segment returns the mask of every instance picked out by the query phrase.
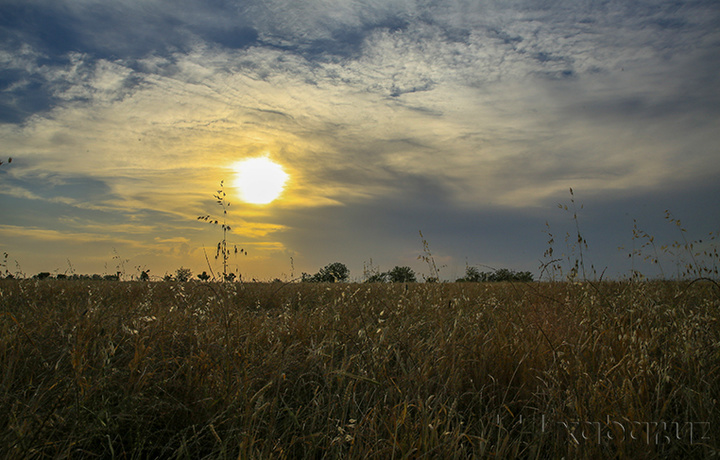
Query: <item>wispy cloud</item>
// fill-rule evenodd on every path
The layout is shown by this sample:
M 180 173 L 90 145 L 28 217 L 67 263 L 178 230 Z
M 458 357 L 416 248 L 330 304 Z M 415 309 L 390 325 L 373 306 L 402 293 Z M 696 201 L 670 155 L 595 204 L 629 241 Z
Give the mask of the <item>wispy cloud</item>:
M 109 212 L 135 217 L 151 243 L 155 216 L 162 216 L 191 238 L 202 230 L 180 224 L 212 210 L 212 194 L 221 179 L 230 180 L 231 164 L 239 158 L 270 153 L 292 176 L 283 198 L 272 209 L 237 205 L 235 217 L 246 222 L 237 237 L 256 245 L 264 238 L 281 247 L 308 254 L 313 232 L 326 235 L 312 220 L 342 208 L 362 214 L 368 206 L 390 230 L 401 210 L 413 209 L 416 226 L 443 210 L 444 219 L 471 232 L 476 230 L 467 213 L 524 212 L 553 204 L 571 185 L 589 197 L 614 197 L 712 183 L 719 170 L 717 152 L 720 111 L 718 7 L 713 0 L 613 2 L 367 1 L 181 1 L 57 1 L 7 1 L 2 7 L 0 58 L 0 133 L 4 150 L 16 158 L 12 169 L 2 170 L 0 193 L 7 197 L 53 203 L 93 212 L 102 226 Z M 394 239 L 386 234 L 373 240 L 381 246 Z
M 76 243 L 80 241 L 87 243 L 97 243 L 97 242 L 120 245 L 140 246 L 135 240 L 130 239 L 120 240 L 113 236 L 95 233 L 74 233 L 54 230 L 50 229 L 24 226 L 0 225 L 0 231 L 5 237 L 14 238 L 28 238 L 32 240 L 46 242 L 71 242 Z

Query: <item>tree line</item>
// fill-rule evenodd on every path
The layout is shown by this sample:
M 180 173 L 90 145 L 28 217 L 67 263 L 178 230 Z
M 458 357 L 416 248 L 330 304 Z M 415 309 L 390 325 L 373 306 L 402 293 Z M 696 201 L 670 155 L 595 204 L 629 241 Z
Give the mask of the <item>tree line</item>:
M 518 272 L 504 268 L 490 272 L 480 271 L 475 267 L 467 266 L 465 276 L 454 280 L 458 282 L 532 282 L 534 278 L 532 273 L 527 271 Z M 344 263 L 336 262 L 327 265 L 314 274 L 303 273 L 299 281 L 313 283 L 341 283 L 350 281 L 350 271 Z M 396 266 L 389 271 L 366 274 L 365 283 L 411 283 L 418 282 L 418 275 L 409 266 Z M 95 280 L 118 281 L 122 278 L 122 272 L 110 275 L 99 275 L 59 274 L 53 275 L 49 272 L 40 272 L 31 278 L 41 280 L 45 279 L 72 280 Z M 195 279 L 205 282 L 209 281 L 213 278 L 205 271 L 194 276 L 189 268 L 181 267 L 172 274 L 165 274 L 162 279 L 168 281 L 188 282 Z M 149 270 L 143 270 L 136 279 L 140 281 L 150 281 Z M 231 282 L 240 281 L 241 277 L 236 277 L 233 273 L 225 274 L 224 281 Z M 7 272 L 3 278 L 11 279 L 15 277 Z M 435 278 L 427 278 L 425 282 L 436 282 Z M 273 281 L 281 281 L 277 279 Z
M 508 269 L 498 269 L 491 272 L 481 272 L 476 267 L 468 266 L 464 277 L 458 278 L 455 282 L 532 282 L 534 278 L 533 274 L 527 270 L 518 272 Z M 408 266 L 396 266 L 387 272 L 375 272 L 366 277 L 365 283 L 408 283 L 417 282 L 417 274 Z M 303 273 L 301 279 L 304 282 L 347 282 L 349 278 L 349 269 L 342 263 L 336 262 L 326 266 L 313 275 Z M 429 278 L 425 281 L 437 281 L 437 278 Z

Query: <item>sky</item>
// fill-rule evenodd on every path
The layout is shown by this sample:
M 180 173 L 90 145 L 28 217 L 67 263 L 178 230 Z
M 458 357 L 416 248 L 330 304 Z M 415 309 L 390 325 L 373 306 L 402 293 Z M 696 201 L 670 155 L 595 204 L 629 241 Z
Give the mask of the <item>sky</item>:
M 443 280 L 455 280 L 471 265 L 485 271 L 502 268 L 539 274 L 550 246 L 566 272 L 576 259 L 603 276 L 622 278 L 635 268 L 650 276 L 672 273 L 688 251 L 678 250 L 655 266 L 642 259 L 669 243 L 700 240 L 694 249 L 713 249 L 708 233 L 720 231 L 720 8 L 718 0 L 115 0 L 0 0 L 0 235 L 0 251 L 7 254 L 2 271 L 25 273 L 122 273 L 127 280 L 146 269 L 156 279 L 183 266 L 195 272 L 223 270 L 215 255 L 223 230 L 196 217 L 223 215 L 213 195 L 222 187 L 229 203 L 227 243 L 244 251 L 229 256 L 230 268 L 247 280 L 293 279 L 337 261 L 346 264 L 353 280 L 362 280 L 365 272 L 409 265 L 422 278 L 431 272 L 424 260 L 423 237 Z M 233 185 L 236 161 L 265 156 L 283 167 L 289 178 L 281 197 L 266 205 L 243 203 Z M 576 245 L 578 228 L 588 247 Z M 681 220 L 685 233 L 665 216 Z

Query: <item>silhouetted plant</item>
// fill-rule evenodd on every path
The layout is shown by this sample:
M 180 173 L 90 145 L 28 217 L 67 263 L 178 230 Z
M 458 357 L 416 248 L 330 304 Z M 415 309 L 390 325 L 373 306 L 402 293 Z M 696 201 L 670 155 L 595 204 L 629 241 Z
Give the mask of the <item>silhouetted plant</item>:
M 435 262 L 431 252 L 429 248 L 429 244 L 423 235 L 421 231 L 418 231 L 422 242 L 423 248 L 423 254 L 418 256 L 418 260 L 422 260 L 427 263 L 429 268 L 430 274 L 428 277 L 425 277 L 425 282 L 431 283 L 439 281 L 439 270 Z
M 223 280 L 228 282 L 228 262 L 231 252 L 228 247 L 227 234 L 231 229 L 227 222 L 228 210 L 231 204 L 226 199 L 226 194 L 224 191 L 224 181 L 220 181 L 220 190 L 213 196 L 216 200 L 217 204 L 223 209 L 222 222 L 217 219 L 213 219 L 210 215 L 200 216 L 196 219 L 207 222 L 213 225 L 220 225 L 223 232 L 223 237 L 219 243 L 218 241 L 215 259 L 222 257 L 223 265 Z M 234 246 L 233 249 L 234 255 L 239 253 L 247 255 L 247 252 Z
M 387 281 L 387 273 L 380 272 L 379 267 L 374 266 L 372 258 L 369 259 L 371 260 L 363 262 L 363 279 L 367 282 L 374 283 Z
M 569 187 L 570 197 L 570 207 L 562 204 L 558 204 L 559 208 L 572 213 L 572 218 L 575 225 L 575 235 L 566 234 L 566 241 L 569 251 L 567 255 L 568 261 L 572 265 L 568 274 L 568 280 L 572 281 L 576 279 L 581 272 L 582 274 L 582 279 L 587 280 L 584 261 L 583 247 L 587 250 L 587 242 L 582 236 L 580 231 L 579 222 L 577 214 L 577 207 L 575 203 L 573 189 Z M 579 257 L 573 264 L 570 260 L 570 254 L 574 253 L 577 248 Z M 579 209 L 583 209 L 582 203 Z
M 206 271 L 201 272 L 203 273 L 197 275 L 198 279 L 199 279 L 204 282 L 209 280 L 210 279 L 210 275 L 208 275 Z
M 0 278 L 5 277 L 3 278 L 7 278 L 11 275 L 7 267 L 7 263 L 9 255 L 7 252 L 3 252 L 3 258 L 0 262 Z
M 19 278 L 25 278 L 26 275 L 23 273 L 19 263 L 16 259 L 15 262 L 16 270 L 14 274 L 9 271 L 8 264 L 9 253 L 3 251 L 3 257 L 1 262 L 0 260 L 0 278 L 12 279 Z
M 687 230 L 685 229 L 680 220 L 674 217 L 669 210 L 665 210 L 665 219 L 676 226 L 680 232 L 681 241 L 675 241 L 669 245 L 662 246 L 661 249 L 674 257 L 676 261 L 677 273 L 678 278 L 694 278 L 696 279 L 706 277 L 717 279 L 719 274 L 718 267 L 718 261 L 720 257 L 715 241 L 718 235 L 718 232 L 710 232 L 705 242 L 701 239 L 689 242 L 686 237 Z
M 663 279 L 667 279 L 667 272 L 663 267 L 663 259 L 669 258 L 675 262 L 677 279 L 708 279 L 717 280 L 720 273 L 718 265 L 720 258 L 716 242 L 719 232 L 710 232 L 706 238 L 689 241 L 686 236 L 687 231 L 680 220 L 674 217 L 670 211 L 665 210 L 665 220 L 677 227 L 680 233 L 680 239 L 670 244 L 661 245 L 659 251 L 655 243 L 655 238 L 639 228 L 635 220 L 633 227 L 633 247 L 628 256 L 632 260 L 631 273 L 632 279 L 642 279 L 643 275 L 636 269 L 635 262 L 636 257 L 641 257 L 645 260 L 657 266 Z M 635 240 L 644 241 L 639 248 L 635 247 Z M 645 249 L 651 249 L 652 253 L 646 253 Z
M 116 270 L 117 280 L 124 278 L 126 273 L 125 268 L 125 263 L 130 261 L 126 259 L 121 258 L 116 248 L 113 248 L 113 257 L 112 257 L 116 264 Z M 110 276 L 115 276 L 114 274 Z
M 540 280 L 545 273 L 551 282 L 556 280 L 556 274 L 562 276 L 562 265 L 559 263 L 563 260 L 559 258 L 554 258 L 554 244 L 555 242 L 553 233 L 551 233 L 549 224 L 546 220 L 545 224 L 546 228 L 543 232 L 547 234 L 548 238 L 547 242 L 548 246 L 543 255 L 543 259 L 540 262 Z
M 69 258 L 67 259 L 66 259 L 68 267 L 69 268 L 65 270 L 65 274 L 71 276 L 75 274 L 75 270 L 72 265 L 72 264 Z
M 585 252 L 588 248 L 587 242 L 583 236 L 580 229 L 577 206 L 575 201 L 573 188 L 569 188 L 570 196 L 570 205 L 559 203 L 557 207 L 567 212 L 572 212 L 572 218 L 574 225 L 574 233 L 566 232 L 565 241 L 567 248 L 567 253 L 562 254 L 561 258 L 554 258 L 554 252 L 553 245 L 555 241 L 552 232 L 550 234 L 549 225 L 546 221 L 547 230 L 545 232 L 548 236 L 548 248 L 544 254 L 545 262 L 541 261 L 540 269 L 540 277 L 547 273 L 551 280 L 555 281 L 555 273 L 558 272 L 561 276 L 563 272 L 561 261 L 566 258 L 569 267 L 565 277 L 567 281 L 575 281 L 581 276 L 584 281 L 588 280 L 586 271 L 585 258 Z M 595 268 L 591 263 L 590 268 L 594 276 L 597 276 Z M 582 203 L 579 209 L 584 209 Z M 600 276 L 601 280 L 604 272 Z

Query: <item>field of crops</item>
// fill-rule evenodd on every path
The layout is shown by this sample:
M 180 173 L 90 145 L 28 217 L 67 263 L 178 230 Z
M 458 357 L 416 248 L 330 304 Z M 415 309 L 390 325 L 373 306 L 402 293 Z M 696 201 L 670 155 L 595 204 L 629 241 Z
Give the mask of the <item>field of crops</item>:
M 49 280 L 0 280 L 0 454 L 4 458 L 485 458 L 707 458 L 720 453 L 720 288 L 714 282 L 454 283 L 385 284 L 138 282 Z

